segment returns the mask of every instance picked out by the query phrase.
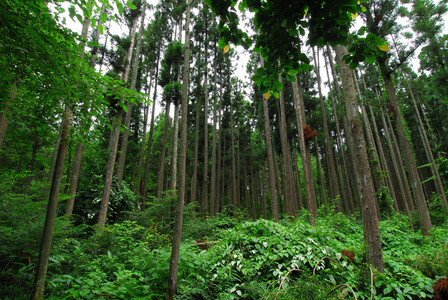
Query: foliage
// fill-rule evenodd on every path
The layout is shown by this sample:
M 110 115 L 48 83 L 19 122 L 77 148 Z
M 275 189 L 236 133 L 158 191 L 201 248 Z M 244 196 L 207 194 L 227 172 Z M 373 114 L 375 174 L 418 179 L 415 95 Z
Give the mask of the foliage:
M 371 295 L 383 299 L 422 299 L 431 297 L 433 283 L 437 278 L 448 275 L 447 254 L 448 222 L 434 227 L 431 238 L 410 231 L 407 218 L 398 214 L 380 223 L 386 272 L 381 275 L 364 262 L 363 244 L 361 223 L 352 217 L 347 217 L 339 213 L 316 218 L 316 226 L 310 226 L 306 221 L 306 212 L 299 219 L 277 223 L 267 220 L 245 221 L 223 216 L 203 219 L 197 218 L 192 207 L 191 214 L 186 219 L 184 240 L 182 244 L 179 266 L 179 299 L 276 299 L 339 299 L 355 293 L 358 299 L 370 299 Z M 86 226 L 74 227 L 61 219 L 57 229 L 48 272 L 48 288 L 46 292 L 49 299 L 159 299 L 164 298 L 168 276 L 171 237 L 159 230 L 159 223 L 140 225 L 135 221 L 125 221 L 97 229 Z M 7 265 L 1 273 L 2 278 L 9 280 L 9 288 L 2 291 L 2 298 L 15 298 L 29 288 L 36 253 L 30 252 L 23 261 Z M 2 222 L 2 264 L 14 257 L 13 240 L 22 241 L 30 232 L 19 228 L 29 228 L 29 224 L 14 225 Z M 354 251 L 355 262 L 350 262 L 341 257 L 341 250 Z M 33 249 L 32 245 L 21 244 L 24 250 Z M 206 247 L 199 247 L 196 240 L 201 240 Z

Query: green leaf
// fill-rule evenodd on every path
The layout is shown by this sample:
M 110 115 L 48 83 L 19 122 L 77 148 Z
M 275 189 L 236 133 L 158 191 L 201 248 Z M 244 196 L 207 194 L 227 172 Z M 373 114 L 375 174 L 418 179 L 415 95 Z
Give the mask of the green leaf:
M 107 22 L 107 14 L 105 13 L 101 13 L 99 17 L 100 21 L 104 23 Z M 92 26 L 93 28 L 93 23 Z
M 132 0 L 128 0 L 127 3 L 127 5 L 130 9 L 135 10 L 138 8 L 133 4 Z
M 365 62 L 369 64 L 373 64 L 375 61 L 375 56 L 368 56 L 370 57 L 366 57 Z
M 122 15 L 124 11 L 124 9 L 123 5 L 120 1 L 116 1 L 117 7 L 120 15 Z
M 104 32 L 104 26 L 102 24 L 98 24 L 98 29 L 100 34 L 103 34 Z

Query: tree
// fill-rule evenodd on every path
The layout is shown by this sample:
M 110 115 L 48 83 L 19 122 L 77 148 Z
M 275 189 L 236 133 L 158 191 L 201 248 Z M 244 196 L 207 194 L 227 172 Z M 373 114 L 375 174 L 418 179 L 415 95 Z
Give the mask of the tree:
M 182 94 L 182 103 L 181 108 L 182 112 L 181 125 L 180 154 L 179 171 L 179 180 L 178 197 L 176 211 L 176 215 L 171 255 L 167 299 L 174 299 L 177 289 L 177 283 L 179 255 L 182 231 L 184 201 L 186 194 L 186 178 L 187 174 L 186 169 L 187 139 L 188 98 L 189 78 L 190 37 L 189 33 L 190 19 L 190 8 L 191 2 L 188 0 L 187 3 L 185 33 L 185 44 L 183 77 Z
M 363 223 L 366 258 L 367 262 L 373 265 L 380 272 L 384 271 L 381 247 L 380 235 L 378 221 L 378 202 L 376 198 L 371 171 L 370 170 L 369 162 L 363 130 L 360 118 L 358 105 L 355 88 L 355 84 L 352 71 L 347 64 L 343 61 L 343 57 L 348 54 L 347 47 L 337 45 L 335 49 L 338 62 L 341 72 L 342 81 L 344 89 L 345 107 L 350 130 L 349 134 L 352 136 L 353 144 L 349 145 L 355 153 L 356 159 L 356 167 L 357 180 L 361 186 L 361 210 Z
M 100 209 L 98 216 L 98 224 L 100 227 L 104 227 L 107 217 L 107 212 L 109 203 L 110 193 L 112 182 L 116 156 L 117 152 L 120 129 L 122 125 L 123 109 L 121 105 L 124 104 L 124 99 L 120 99 L 113 121 L 108 147 L 109 151 L 109 155 L 107 161 L 106 166 L 104 186 Z M 136 18 L 132 24 L 129 36 L 131 41 L 125 60 L 125 66 L 121 76 L 122 81 L 127 82 L 128 80 L 130 69 L 130 64 L 134 47 L 135 35 L 137 23 L 138 23 Z

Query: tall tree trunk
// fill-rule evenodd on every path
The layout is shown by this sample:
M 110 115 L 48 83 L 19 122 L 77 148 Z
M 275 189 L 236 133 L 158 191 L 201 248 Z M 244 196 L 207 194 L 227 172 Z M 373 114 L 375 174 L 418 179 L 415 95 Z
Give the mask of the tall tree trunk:
M 218 211 L 219 203 L 217 195 L 217 127 L 216 129 L 217 123 L 217 91 L 216 93 L 217 85 L 217 72 L 215 72 L 214 79 L 214 83 L 215 89 L 213 99 L 213 124 L 212 131 L 213 129 L 212 136 L 212 162 L 211 166 L 212 168 L 211 172 L 210 197 L 211 201 L 210 214 L 215 215 Z M 217 60 L 215 56 L 215 71 L 217 68 L 216 64 Z M 216 42 L 215 44 L 215 52 L 216 50 Z
M 127 110 L 125 115 L 124 130 L 122 135 L 120 152 L 117 167 L 117 171 L 116 175 L 118 180 L 118 183 L 121 184 L 124 174 L 125 163 L 127 151 L 130 126 L 130 123 L 132 114 L 133 106 L 131 102 L 128 102 L 127 106 Z M 144 26 L 146 7 L 146 2 L 144 2 L 142 10 L 141 21 L 138 36 L 136 51 L 133 62 L 133 71 L 131 79 L 130 89 L 136 91 L 137 76 L 139 64 L 141 43 L 142 39 Z M 137 24 L 137 19 L 133 22 Z
M 207 58 L 208 48 L 206 43 L 205 52 L 205 74 L 204 83 L 205 89 L 204 87 L 205 92 L 204 105 L 204 146 L 203 153 L 204 157 L 203 164 L 203 179 L 202 198 L 202 202 L 207 214 L 209 214 L 210 210 L 209 205 L 209 195 L 208 197 L 209 191 L 208 187 L 209 181 L 208 171 L 209 155 L 209 148 L 208 117 L 208 104 L 209 100 L 208 79 L 208 60 Z M 206 36 L 207 39 L 207 33 Z
M 187 141 L 187 133 L 188 101 L 189 75 L 190 43 L 190 36 L 189 32 L 190 20 L 190 0 L 188 0 L 186 16 L 185 35 L 184 67 L 183 74 L 182 99 L 181 111 L 182 109 L 181 128 L 180 153 L 179 176 L 179 182 L 177 208 L 174 228 L 172 248 L 170 263 L 169 278 L 167 300 L 173 300 L 177 290 L 177 282 L 179 255 L 182 231 L 184 201 L 186 194 L 186 178 L 187 174 L 186 167 Z
M 341 180 L 344 184 L 345 188 L 342 189 L 341 197 L 336 199 L 339 201 L 336 203 L 338 211 L 342 211 L 342 199 L 346 199 L 349 203 L 354 203 L 352 189 L 349 178 L 348 171 L 346 155 L 343 145 L 344 145 L 342 138 L 341 128 L 337 111 L 336 104 L 333 93 L 331 93 L 333 111 L 335 122 L 336 128 L 337 144 L 339 148 L 341 156 L 342 164 L 342 173 Z M 336 98 L 339 99 L 341 92 L 339 84 L 337 80 L 337 76 L 335 66 L 334 68 L 333 60 L 329 46 L 327 44 L 326 48 L 326 52 L 328 56 L 328 60 L 331 71 L 336 92 Z M 328 68 L 326 68 L 328 81 L 331 82 L 330 77 L 328 73 Z M 331 84 L 329 84 L 330 88 L 331 90 Z
M 333 149 L 331 143 L 330 133 L 329 132 L 327 119 L 324 100 L 322 95 L 321 86 L 320 68 L 319 57 L 319 52 L 317 49 L 317 55 L 312 47 L 316 67 L 315 70 L 317 79 L 319 100 L 320 100 L 320 107 L 322 116 L 322 120 L 323 128 L 325 139 L 325 156 L 327 160 L 327 165 L 330 189 L 330 194 L 332 199 L 340 198 L 340 191 L 335 163 L 335 159 Z M 324 187 L 325 185 L 323 181 L 321 184 L 323 192 L 325 190 Z
M 392 126 L 388 117 L 387 121 L 386 120 L 385 115 L 383 111 L 381 111 L 381 117 L 384 130 L 386 138 L 388 142 L 389 147 L 389 151 L 394 167 L 395 175 L 397 183 L 401 192 L 403 201 L 402 206 L 407 212 L 410 210 L 415 210 L 414 205 L 411 193 L 409 187 L 410 185 L 408 181 L 402 159 L 399 148 L 396 141 Z M 407 213 L 409 217 L 411 214 Z
M 236 214 L 236 210 L 238 205 L 237 188 L 237 170 L 235 152 L 235 132 L 234 134 L 235 128 L 233 118 L 233 109 L 231 105 L 230 112 L 230 127 L 231 143 L 230 147 L 231 147 L 231 188 L 231 194 L 233 213 L 235 217 Z
M 263 95 L 263 108 L 264 116 L 265 136 L 267 152 L 268 164 L 269 188 L 270 195 L 271 201 L 271 209 L 272 217 L 276 223 L 279 221 L 279 215 L 278 198 L 276 184 L 276 177 L 275 171 L 276 167 L 274 161 L 275 157 L 274 157 L 272 141 L 271 132 L 271 128 L 269 114 L 268 105 L 268 101 Z
M 69 142 L 70 127 L 71 127 L 73 116 L 71 108 L 68 105 L 65 110 L 63 122 L 61 125 L 62 129 L 60 144 L 57 150 L 57 157 L 50 190 L 49 200 L 47 206 L 46 216 L 41 243 L 40 245 L 38 262 L 36 268 L 36 274 L 31 299 L 36 300 L 43 299 L 44 286 L 49 259 L 52 237 L 56 215 L 60 188 L 64 167 L 64 162 Z
M 429 235 L 432 227 L 431 221 L 426 200 L 415 160 L 414 154 L 409 141 L 406 135 L 406 131 L 404 127 L 404 121 L 395 91 L 392 80 L 389 67 L 386 64 L 386 59 L 378 59 L 385 86 L 387 92 L 389 97 L 389 103 L 395 115 L 395 126 L 401 147 L 404 153 L 404 157 L 411 183 L 412 183 L 413 195 L 417 207 L 417 211 L 422 232 L 423 235 Z
M 144 107 L 144 111 L 143 130 L 140 147 L 139 160 L 137 173 L 136 186 L 134 191 L 136 195 L 140 196 L 141 197 L 142 196 L 141 191 L 141 182 L 143 170 L 145 153 L 145 148 L 147 137 L 147 130 L 149 115 L 149 104 L 145 104 Z M 153 71 L 155 71 L 151 69 L 148 89 L 146 94 L 149 100 L 150 96 L 153 76 Z
M 80 142 L 77 144 L 73 166 L 72 173 L 70 181 L 69 193 L 70 197 L 67 202 L 66 207 L 65 216 L 71 216 L 73 212 L 75 202 L 76 194 L 78 187 L 81 169 L 82 157 L 84 149 L 84 143 Z M 90 19 L 85 18 L 83 26 L 82 35 L 82 39 L 86 41 L 88 34 L 88 28 L 90 25 Z M 96 64 L 96 59 L 97 55 L 98 47 L 92 47 L 92 55 L 89 63 L 89 67 L 94 68 Z M 98 25 L 94 32 L 93 39 L 94 43 L 98 43 L 99 37 L 100 35 L 99 30 L 99 26 L 103 23 L 98 19 Z M 106 12 L 106 4 L 103 3 L 101 7 L 100 14 Z M 84 111 L 88 113 L 89 108 L 87 102 L 84 105 Z M 88 118 L 88 123 L 90 123 L 90 118 Z
M 374 113 L 371 105 L 369 105 L 369 110 L 372 121 L 374 137 L 377 147 L 382 171 L 387 173 L 385 177 L 388 186 L 391 193 L 391 195 L 394 200 L 394 205 L 397 212 L 399 211 L 398 203 L 397 200 L 398 194 L 396 191 L 396 186 L 392 183 L 392 179 L 391 168 L 389 162 L 386 158 L 385 154 L 382 140 L 381 140 Z M 369 113 L 366 112 L 366 117 L 368 118 Z
M 296 114 L 298 126 L 298 131 L 300 152 L 303 166 L 305 181 L 306 196 L 308 203 L 308 209 L 310 214 L 309 219 L 311 225 L 315 225 L 315 220 L 317 212 L 316 194 L 314 177 L 312 167 L 310 149 L 308 144 L 305 139 L 304 131 L 306 124 L 304 103 L 303 100 L 302 88 L 300 80 L 296 75 L 296 79 L 293 83 L 294 96 L 295 102 Z
M 154 126 L 155 113 L 157 100 L 157 86 L 159 70 L 160 49 L 159 48 L 158 53 L 156 67 L 156 74 L 154 80 L 154 85 L 153 104 L 151 114 L 150 128 L 149 133 L 147 150 L 146 154 L 145 169 L 143 181 L 141 185 L 141 190 L 140 194 L 142 195 L 142 209 L 146 208 L 145 207 L 145 203 L 147 198 L 147 185 L 149 180 L 149 176 L 150 160 L 153 140 Z
M 193 170 L 191 180 L 191 189 L 190 193 L 191 193 L 190 199 L 191 203 L 196 203 L 197 201 L 197 188 L 198 166 L 199 144 L 199 138 L 200 116 L 200 101 L 199 97 L 196 97 L 196 101 L 195 124 L 194 144 L 193 165 Z M 204 207 L 200 210 L 203 212 Z
M 294 205 L 295 200 L 294 195 L 294 190 L 293 183 L 294 185 L 291 154 L 289 142 L 287 136 L 287 125 L 286 117 L 284 101 L 284 94 L 281 90 L 279 100 L 280 112 L 279 123 L 280 135 L 280 139 L 282 151 L 283 165 L 285 173 L 284 176 L 285 202 L 285 213 L 290 216 L 296 216 L 297 212 Z
M 170 190 L 172 191 L 176 190 L 177 185 L 177 181 L 178 153 L 178 146 L 179 124 L 179 103 L 177 102 L 176 101 L 173 122 L 174 129 L 173 132 L 173 143 L 172 154 L 171 175 L 171 179 Z
M 429 141 L 420 113 L 418 107 L 413 91 L 408 78 L 406 80 L 413 103 L 415 111 L 417 117 L 418 125 L 421 135 L 422 142 L 425 150 L 426 155 L 430 164 L 431 171 L 435 177 L 435 183 L 437 191 L 443 202 L 445 206 L 445 209 L 448 213 L 448 202 L 446 197 L 445 190 L 435 160 Z
M 169 101 L 166 101 L 165 122 L 164 131 L 162 141 L 162 147 L 160 157 L 160 162 L 159 171 L 157 175 L 158 176 L 157 187 L 158 185 L 157 192 L 157 198 L 160 203 L 161 197 L 162 199 L 162 194 L 164 191 L 164 175 L 165 167 L 166 147 L 167 139 L 169 123 L 169 119 L 170 107 L 171 105 Z
M 361 185 L 361 200 L 366 258 L 367 262 L 371 264 L 380 272 L 384 271 L 382 255 L 380 235 L 378 223 L 377 208 L 378 203 L 375 194 L 372 177 L 369 166 L 369 162 L 367 152 L 362 126 L 360 118 L 354 83 L 353 73 L 345 63 L 342 58 L 348 54 L 347 47 L 339 45 L 335 47 L 338 63 L 340 67 L 342 80 L 344 91 L 345 104 L 349 126 L 350 133 L 357 146 L 352 143 L 356 157 L 356 172 Z
M 325 209 L 327 213 L 328 204 L 326 192 L 324 176 L 322 170 L 321 157 L 319 148 L 317 140 L 315 141 L 316 145 L 315 144 L 316 155 L 317 167 L 319 176 L 321 193 L 321 200 L 322 198 L 321 204 L 323 204 L 325 208 Z M 337 182 L 337 178 L 335 178 L 336 180 L 336 184 Z
M 100 227 L 104 227 L 106 222 L 110 195 L 110 191 L 112 184 L 113 178 L 113 174 L 117 151 L 120 131 L 121 123 L 122 125 L 123 109 L 120 107 L 118 107 L 113 121 L 111 133 L 108 147 L 109 151 L 108 159 L 106 165 L 106 169 L 104 181 L 104 187 L 103 192 L 98 219 L 98 224 Z M 137 20 L 135 20 L 130 33 L 131 43 L 127 55 L 125 62 L 126 66 L 121 78 L 125 82 L 129 81 L 128 80 L 130 69 L 130 63 L 134 46 L 135 35 Z

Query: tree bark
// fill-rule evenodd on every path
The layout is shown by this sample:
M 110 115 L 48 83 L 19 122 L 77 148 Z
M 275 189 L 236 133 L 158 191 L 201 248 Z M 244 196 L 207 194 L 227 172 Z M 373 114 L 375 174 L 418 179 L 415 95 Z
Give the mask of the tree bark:
M 309 219 L 311 225 L 315 225 L 315 220 L 317 213 L 317 209 L 316 196 L 314 176 L 312 168 L 311 157 L 309 145 L 305 140 L 304 129 L 306 125 L 305 114 L 302 90 L 301 83 L 296 75 L 296 79 L 293 83 L 294 96 L 295 102 L 296 114 L 298 126 L 298 131 L 300 152 L 303 166 L 305 181 L 306 196 L 308 203 L 308 209 L 310 214 Z
M 423 235 L 430 235 L 430 231 L 432 227 L 431 221 L 426 200 L 415 160 L 414 154 L 409 141 L 406 135 L 406 131 L 404 127 L 404 121 L 395 91 L 390 73 L 385 59 L 378 59 L 385 86 L 387 92 L 389 97 L 389 103 L 395 115 L 395 126 L 400 143 L 404 154 L 404 158 L 412 186 L 414 200 L 417 206 L 417 211 L 422 232 Z
M 75 202 L 76 194 L 78 187 L 80 177 L 81 169 L 82 157 L 84 149 L 85 148 L 83 143 L 79 142 L 76 148 L 75 157 L 73 164 L 72 175 L 71 175 L 69 191 L 70 198 L 68 200 L 66 206 L 66 216 L 71 216 L 73 212 Z M 82 39 L 86 41 L 88 34 L 88 28 L 90 25 L 90 21 L 87 17 L 84 21 L 82 33 Z M 98 47 L 94 47 L 92 50 L 92 56 L 90 60 L 89 65 L 92 69 L 95 67 Z M 95 30 L 93 39 L 95 43 L 98 43 L 99 37 L 99 27 L 97 26 Z M 104 13 L 106 10 L 106 4 L 103 4 L 101 7 L 100 13 Z M 84 102 L 84 110 L 88 115 L 88 104 Z M 84 45 L 82 48 L 81 56 L 84 56 Z M 103 23 L 98 19 L 98 25 Z M 90 117 L 88 117 L 88 122 L 90 125 Z
M 159 171 L 157 175 L 158 176 L 157 187 L 158 185 L 157 194 L 157 198 L 160 203 L 161 197 L 162 199 L 162 194 L 164 191 L 164 175 L 165 167 L 166 147 L 167 139 L 169 123 L 169 119 L 170 107 L 171 105 L 169 101 L 166 101 L 165 122 L 163 137 L 162 146 L 160 157 L 160 162 Z
M 409 79 L 405 78 L 410 92 L 414 107 L 421 135 L 422 142 L 424 147 L 427 158 L 430 164 L 431 171 L 435 177 L 435 183 L 437 191 L 443 202 L 445 207 L 446 212 L 448 212 L 448 202 L 446 197 L 445 190 L 435 160 L 429 141 L 419 110 L 417 104 L 415 97 L 410 84 Z
M 125 115 L 124 130 L 122 135 L 120 152 L 117 167 L 117 175 L 118 183 L 121 184 L 124 174 L 125 163 L 127 151 L 128 142 L 129 134 L 129 130 L 133 107 L 132 103 L 128 102 L 127 106 L 127 110 Z M 136 51 L 133 62 L 133 71 L 131 79 L 130 89 L 136 91 L 137 76 L 139 64 L 141 43 L 142 39 L 144 26 L 146 6 L 146 2 L 144 2 L 142 10 L 141 21 L 140 25 L 138 38 L 137 42 Z M 136 24 L 137 22 L 137 18 L 134 22 Z
M 271 209 L 272 217 L 276 223 L 279 221 L 279 212 L 277 191 L 276 184 L 276 176 L 275 171 L 276 167 L 274 162 L 274 158 L 271 133 L 271 128 L 269 114 L 268 105 L 268 101 L 263 95 L 263 108 L 264 116 L 265 136 L 267 152 L 268 164 L 269 188 L 270 195 L 271 201 Z
M 319 50 L 316 55 L 313 47 L 312 49 L 316 67 L 315 71 L 316 73 L 318 87 L 318 91 L 320 103 L 320 107 L 322 116 L 322 120 L 323 128 L 325 139 L 325 156 L 327 159 L 327 165 L 330 189 L 330 194 L 332 199 L 340 198 L 340 191 L 337 174 L 336 170 L 334 153 L 332 148 L 326 113 L 324 100 L 322 95 L 321 86 L 320 68 L 319 57 Z M 321 184 L 323 191 L 325 186 L 325 185 L 323 181 Z
M 333 111 L 335 122 L 336 128 L 337 144 L 339 148 L 341 156 L 342 166 L 342 174 L 341 182 L 343 182 L 345 186 L 342 190 L 341 196 L 336 203 L 338 211 L 342 211 L 342 204 L 343 198 L 350 203 L 354 203 L 352 189 L 349 178 L 348 171 L 346 155 L 343 145 L 343 143 L 340 124 L 336 106 L 336 102 L 334 98 L 333 93 L 331 93 Z M 326 51 L 328 56 L 328 60 L 331 71 L 336 92 L 336 99 L 339 99 L 341 92 L 339 84 L 337 80 L 337 76 L 335 66 L 334 68 L 333 60 L 329 46 L 327 44 Z M 330 77 L 328 73 L 328 68 L 326 68 L 328 80 L 330 81 Z M 329 86 L 331 87 L 331 83 Z
M 357 146 L 351 145 L 356 156 L 356 171 L 361 187 L 361 201 L 364 235 L 364 242 L 367 262 L 371 264 L 380 272 L 384 271 L 382 255 L 380 235 L 378 223 L 377 208 L 378 203 L 375 194 L 372 178 L 362 126 L 360 119 L 354 83 L 353 73 L 345 63 L 342 58 L 348 54 L 347 47 L 339 45 L 335 47 L 338 63 L 340 67 L 342 80 L 344 91 L 345 104 L 349 125 L 348 130 Z
M 177 208 L 174 228 L 172 248 L 170 263 L 169 278 L 167 300 L 173 300 L 177 290 L 177 284 L 179 255 L 182 231 L 184 201 L 186 193 L 186 178 L 187 174 L 186 167 L 187 141 L 187 136 L 188 99 L 189 77 L 190 40 L 189 28 L 190 24 L 190 1 L 188 1 L 186 14 L 185 37 L 185 47 L 184 62 L 181 111 L 182 109 L 181 128 L 180 153 L 179 172 L 179 182 Z
M 157 86 L 159 70 L 160 49 L 159 48 L 158 53 L 156 67 L 156 73 L 154 81 L 154 85 L 153 104 L 151 114 L 150 128 L 149 133 L 147 150 L 146 154 L 145 169 L 144 178 L 141 186 L 141 190 L 140 195 L 142 195 L 142 210 L 144 210 L 147 197 L 147 186 L 149 179 L 149 174 L 150 160 L 152 148 L 154 128 L 155 111 L 157 100 Z
M 219 206 L 219 202 L 217 198 L 217 156 L 217 127 L 216 129 L 217 123 L 217 91 L 216 93 L 217 85 L 217 72 L 215 72 L 214 79 L 215 90 L 213 98 L 213 124 L 212 131 L 213 129 L 212 136 L 212 162 L 211 166 L 212 168 L 211 172 L 210 197 L 211 201 L 210 214 L 215 215 L 218 210 Z M 217 68 L 217 59 L 215 56 L 215 71 Z M 216 50 L 216 42 L 215 44 L 215 52 Z
M 54 226 L 61 183 L 64 167 L 64 162 L 69 142 L 70 129 L 73 118 L 72 110 L 67 106 L 65 110 L 63 122 L 61 125 L 62 131 L 61 138 L 59 147 L 57 149 L 57 156 L 50 191 L 49 200 L 47 206 L 46 216 L 41 243 L 40 245 L 38 262 L 36 268 L 36 274 L 31 299 L 36 300 L 43 299 L 43 295 L 46 275 L 48 266 L 51 244 Z
M 285 202 L 285 213 L 290 216 L 296 216 L 297 212 L 294 205 L 294 191 L 293 182 L 294 184 L 293 176 L 292 163 L 290 147 L 289 142 L 287 136 L 286 117 L 284 101 L 284 94 L 281 90 L 279 100 L 280 112 L 279 123 L 280 135 L 280 139 L 282 151 L 283 165 L 285 173 L 284 176 Z
M 104 181 L 104 187 L 103 192 L 98 219 L 98 224 L 100 227 L 104 227 L 106 222 L 110 195 L 110 191 L 112 184 L 113 178 L 113 174 L 115 163 L 118 145 L 121 123 L 122 125 L 123 109 L 119 106 L 116 113 L 113 121 L 111 133 L 108 147 L 109 151 L 108 159 L 106 165 L 106 169 Z M 128 80 L 130 69 L 130 61 L 132 56 L 134 41 L 136 26 L 137 22 L 135 21 L 131 29 L 130 38 L 131 36 L 131 44 L 127 54 L 126 61 L 125 60 L 126 65 L 125 69 L 121 77 L 124 82 L 127 82 Z M 120 100 L 121 104 L 124 101 Z

